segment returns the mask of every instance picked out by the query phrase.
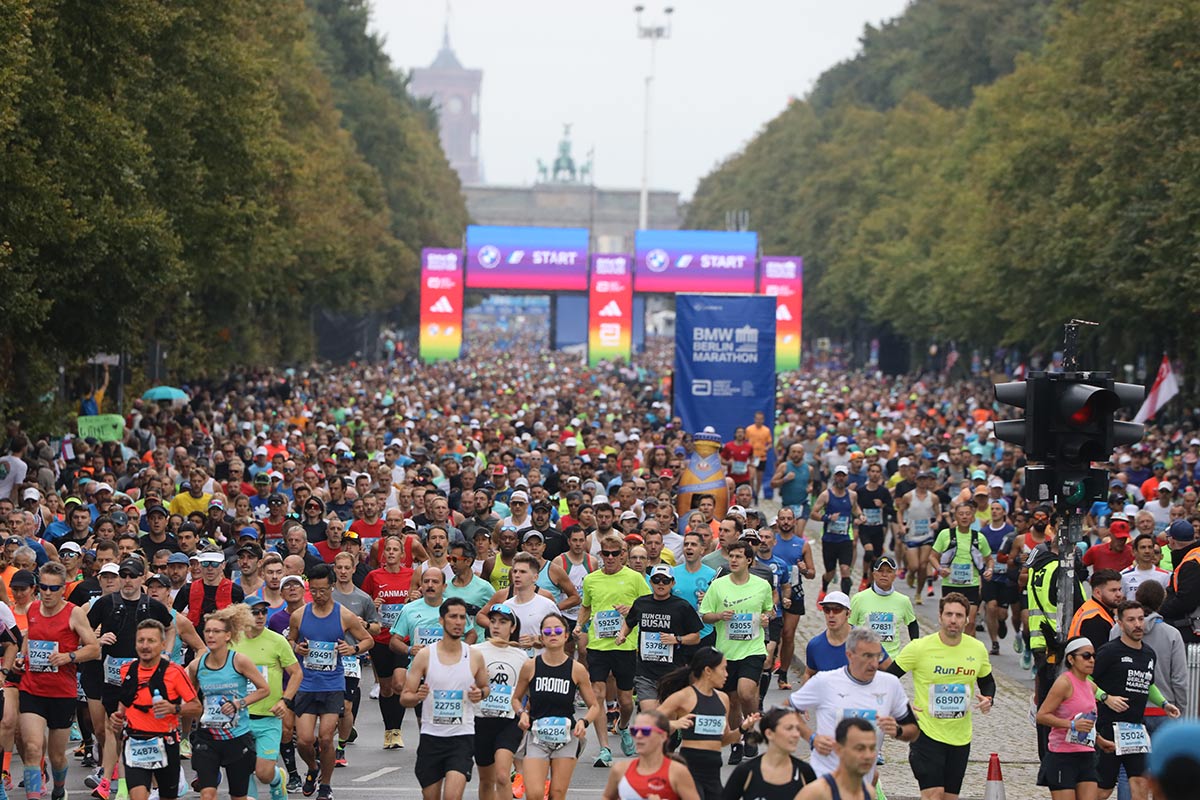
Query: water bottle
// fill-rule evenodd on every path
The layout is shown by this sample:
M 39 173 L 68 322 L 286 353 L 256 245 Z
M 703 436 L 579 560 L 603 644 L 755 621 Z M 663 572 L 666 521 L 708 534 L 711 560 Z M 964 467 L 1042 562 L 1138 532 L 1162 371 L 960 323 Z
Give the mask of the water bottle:
M 152 695 L 152 702 L 156 703 L 164 699 L 160 691 L 155 689 Z M 167 715 L 155 711 L 155 718 L 162 718 Z

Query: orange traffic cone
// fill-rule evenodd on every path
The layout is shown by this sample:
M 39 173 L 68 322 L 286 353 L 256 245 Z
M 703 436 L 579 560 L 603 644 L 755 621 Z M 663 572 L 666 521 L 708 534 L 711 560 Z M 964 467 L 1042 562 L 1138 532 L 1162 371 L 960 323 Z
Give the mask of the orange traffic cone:
M 1005 790 L 1001 770 L 1001 764 L 997 753 L 990 753 L 985 789 L 984 800 L 1006 800 Z

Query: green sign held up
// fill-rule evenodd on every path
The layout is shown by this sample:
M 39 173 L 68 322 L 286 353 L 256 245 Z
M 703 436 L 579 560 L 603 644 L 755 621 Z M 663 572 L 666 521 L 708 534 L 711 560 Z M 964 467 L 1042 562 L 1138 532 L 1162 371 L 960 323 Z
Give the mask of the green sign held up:
M 82 416 L 77 419 L 78 436 L 85 439 L 91 437 L 100 442 L 121 441 L 124 437 L 124 418 L 117 414 Z

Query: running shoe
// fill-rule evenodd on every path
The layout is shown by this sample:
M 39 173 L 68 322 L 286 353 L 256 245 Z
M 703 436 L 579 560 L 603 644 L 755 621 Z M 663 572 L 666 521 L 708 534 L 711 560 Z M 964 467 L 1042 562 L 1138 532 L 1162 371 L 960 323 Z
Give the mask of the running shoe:
M 83 737 L 77 721 L 71 724 L 69 739 L 70 742 L 82 741 Z
M 1033 659 L 1031 651 L 1025 648 L 1021 654 L 1021 665 L 1023 669 L 1032 669 L 1033 663 Z
M 786 672 L 777 673 L 777 685 L 780 690 L 789 691 L 792 689 L 792 685 L 788 680 L 788 676 Z
M 287 800 L 287 788 L 284 780 L 280 780 L 279 782 L 270 786 L 270 800 Z
M 68 794 L 66 787 L 64 786 L 56 786 L 53 788 L 50 796 L 52 800 L 67 800 Z M 158 800 L 158 798 L 151 796 L 150 800 Z
M 758 747 L 757 743 L 752 743 L 748 741 L 743 744 L 743 753 L 745 758 L 750 759 L 754 758 L 758 756 Z
M 86 787 L 90 789 L 94 789 L 102 783 L 104 778 L 102 768 L 97 768 L 95 771 L 89 774 L 84 778 L 83 782 Z
M 865 575 L 861 580 L 858 589 L 859 592 L 866 590 L 868 587 L 869 583 Z
M 358 737 L 358 733 L 356 727 L 352 726 L 351 730 L 346 740 L 346 744 L 351 744 L 355 743 Z
M 596 758 L 593 767 L 611 767 L 613 762 L 611 750 L 607 746 L 600 749 L 597 759 Z
M 1008 631 L 1007 621 L 1003 619 L 998 621 L 998 626 L 999 638 L 1003 639 L 1007 637 Z
M 10 771 L 8 770 L 2 770 L 0 773 L 0 780 L 2 780 L 4 787 L 6 791 L 12 791 L 13 787 L 13 783 Z M 94 788 L 93 786 L 88 788 Z
M 76 748 L 73 753 L 74 757 L 78 758 L 82 758 L 90 749 L 90 747 L 87 743 L 81 742 Z
M 886 762 L 882 752 L 877 754 L 876 766 L 884 766 Z
M 916 584 L 917 577 L 918 577 L 916 573 L 908 573 L 905 578 L 908 585 L 915 588 Z
M 906 568 L 901 567 L 898 571 L 897 577 L 901 580 L 907 580 L 907 572 Z
M 729 759 L 727 763 L 731 766 L 734 766 L 741 763 L 743 759 L 743 748 L 741 743 L 736 743 L 731 746 Z
M 918 591 L 914 597 L 914 601 L 915 605 L 924 605 L 924 600 L 922 594 Z
M 520 773 L 516 773 L 512 781 L 512 795 L 515 800 L 523 800 L 526 793 L 526 789 L 523 777 Z
M 385 732 L 383 749 L 388 750 L 393 750 L 402 749 L 404 745 L 400 729 L 390 729 Z
M 545 782 L 544 792 L 543 796 L 543 800 L 549 800 L 550 796 L 550 781 L 548 778 Z
M 1014 651 L 1019 654 L 1023 651 L 1024 647 L 1023 636 L 1018 632 L 1015 633 L 1013 644 Z
M 331 786 L 326 784 L 327 785 L 321 785 L 318 792 L 318 800 L 333 800 L 333 796 Z
M 99 766 L 96 761 L 91 748 L 89 745 L 88 751 L 84 755 L 81 761 L 81 766 L 86 769 L 90 769 Z
M 335 768 L 342 768 L 347 766 L 347 761 L 344 748 L 338 747 L 340 748 L 336 748 L 335 760 L 334 764 Z
M 926 596 L 930 597 L 934 597 L 934 588 L 931 582 L 927 586 L 927 591 Z
M 369 698 L 375 700 L 379 699 L 380 695 L 380 684 L 376 683 L 372 688 L 369 693 Z
M 827 592 L 823 590 L 818 594 L 817 603 L 818 606 L 823 602 Z
M 111 792 L 109 779 L 106 777 L 99 782 L 93 789 L 92 796 L 98 800 L 109 800 Z
M 618 730 L 621 741 L 622 751 L 626 757 L 631 757 L 636 754 L 636 750 L 634 740 L 632 735 L 628 728 Z
M 190 741 L 187 737 L 182 737 L 179 744 L 180 755 L 181 759 L 191 759 L 192 747 Z
M 1000 646 L 998 641 L 993 641 L 991 645 L 990 651 L 990 655 L 996 656 L 1000 654 Z
M 303 795 L 310 798 L 315 792 L 317 788 L 318 772 L 310 770 L 306 775 L 303 783 L 302 790 Z
M 302 780 L 298 773 L 293 772 L 289 774 L 286 786 L 287 792 L 298 792 L 302 787 Z

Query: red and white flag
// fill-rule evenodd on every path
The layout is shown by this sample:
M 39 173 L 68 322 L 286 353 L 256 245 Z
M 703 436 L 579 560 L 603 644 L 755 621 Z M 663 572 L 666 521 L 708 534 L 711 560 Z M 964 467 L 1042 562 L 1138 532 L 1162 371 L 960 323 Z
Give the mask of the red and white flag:
M 1179 385 L 1168 358 L 1164 355 L 1155 380 L 1141 408 L 1133 419 L 1134 423 L 1141 423 L 1152 417 L 1170 400 L 1179 393 Z

